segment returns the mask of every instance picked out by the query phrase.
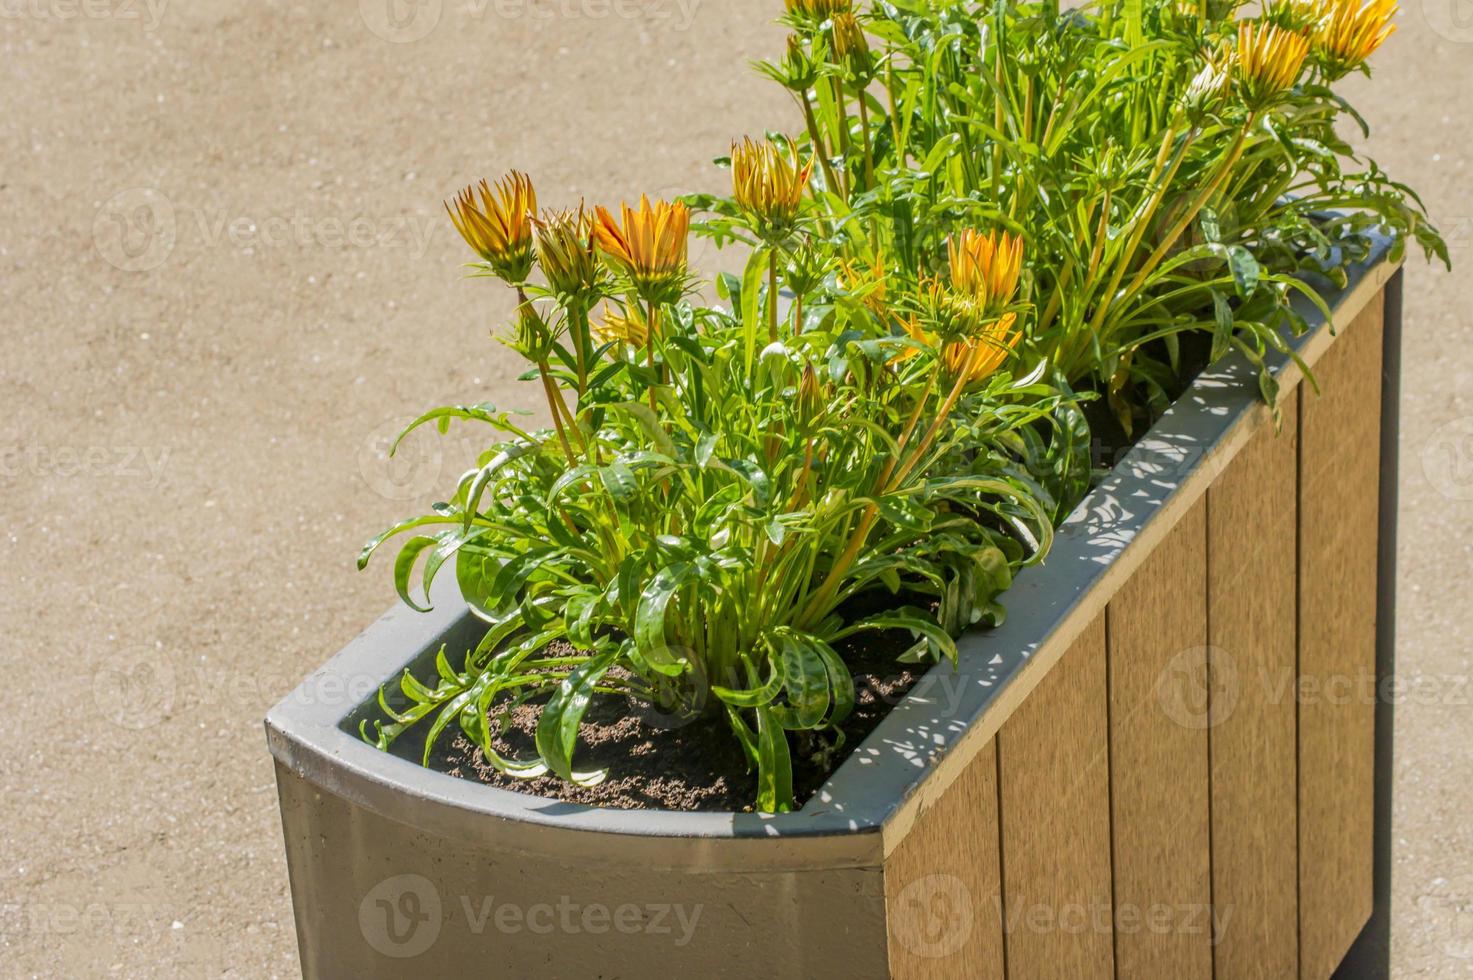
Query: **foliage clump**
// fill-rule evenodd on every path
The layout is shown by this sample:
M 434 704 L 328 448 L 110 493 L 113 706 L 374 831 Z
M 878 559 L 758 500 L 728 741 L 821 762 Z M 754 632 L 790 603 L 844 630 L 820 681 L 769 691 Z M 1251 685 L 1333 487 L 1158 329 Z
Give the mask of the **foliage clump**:
M 1395 0 L 1295 0 L 1246 19 L 1226 0 L 1103 2 L 1068 12 L 1053 3 L 981 5 L 960 0 L 785 0 L 786 55 L 759 67 L 795 96 L 806 132 L 732 144 L 730 196 L 539 212 L 532 180 L 519 173 L 466 190 L 448 207 L 484 274 L 514 290 L 518 313 L 505 341 L 531 364 L 553 425 L 533 433 L 490 405 L 436 409 L 410 427 L 485 424 L 497 436 L 440 505 L 380 535 L 360 559 L 402 534 L 394 578 L 406 603 L 448 566 L 488 633 L 463 659 L 438 658 L 436 678 L 405 677 L 371 737 L 383 748 L 412 727 L 427 726 L 426 749 L 454 723 L 505 773 L 595 783 L 605 775 L 575 768 L 579 726 L 593 697 L 630 697 L 681 717 L 724 717 L 758 775 L 758 810 L 792 809 L 791 732 L 806 732 L 835 749 L 856 695 L 842 645 L 866 631 L 909 631 L 909 661 L 955 658 L 960 633 L 1002 619 L 1001 597 L 1020 567 L 1044 559 L 1055 528 L 1088 490 L 1091 401 L 1127 433 L 1141 430 L 1181 391 L 1191 367 L 1236 351 L 1260 366 L 1264 398 L 1276 399 L 1266 359 L 1306 326 L 1293 297 L 1315 304 L 1383 234 L 1447 255 L 1412 193 L 1354 154 L 1335 127 L 1360 116 L 1330 89 L 1391 35 Z M 746 274 L 717 280 L 722 305 L 702 305 L 687 256 L 693 230 L 747 250 Z M 495 738 L 516 708 L 540 705 L 534 759 L 503 758 Z

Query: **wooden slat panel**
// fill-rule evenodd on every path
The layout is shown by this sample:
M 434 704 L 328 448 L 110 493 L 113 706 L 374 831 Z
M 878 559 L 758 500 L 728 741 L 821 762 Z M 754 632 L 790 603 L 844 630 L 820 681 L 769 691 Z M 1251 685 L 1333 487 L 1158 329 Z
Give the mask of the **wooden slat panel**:
M 1003 914 L 1009 977 L 1044 980 L 1105 980 L 1114 976 L 1111 921 L 1110 823 L 1105 628 L 1103 615 L 1082 634 L 1005 725 L 998 738 L 1004 885 Z
M 1209 582 L 1209 738 L 1210 749 L 1213 900 L 1221 930 L 1214 953 L 1217 979 L 1294 977 L 1298 974 L 1296 744 L 1296 571 L 1298 403 L 1293 397 L 1285 405 L 1282 432 L 1265 427 L 1219 477 L 1209 492 L 1208 546 Z
M 1299 712 L 1299 848 L 1301 976 L 1321 980 L 1335 969 L 1373 910 L 1375 654 L 1379 496 L 1380 408 L 1383 304 L 1374 300 L 1314 367 L 1324 393 L 1301 390 L 1300 467 L 1299 665 L 1302 684 Z
M 1197 503 L 1111 602 L 1108 611 L 1113 861 L 1117 975 L 1122 978 L 1168 977 L 1178 980 L 1212 976 L 1207 732 L 1204 725 L 1184 723 L 1180 706 L 1205 703 L 1206 611 L 1206 498 Z
M 937 804 L 919 814 L 915 825 L 888 860 L 885 871 L 886 906 L 889 923 L 889 958 L 892 976 L 905 980 L 982 980 L 1004 976 L 997 808 L 997 764 L 995 742 L 989 742 Z

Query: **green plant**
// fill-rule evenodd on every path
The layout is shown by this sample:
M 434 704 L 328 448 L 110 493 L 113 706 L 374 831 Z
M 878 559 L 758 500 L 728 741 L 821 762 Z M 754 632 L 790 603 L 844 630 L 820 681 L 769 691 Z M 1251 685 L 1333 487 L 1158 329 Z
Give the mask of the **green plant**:
M 681 716 L 725 718 L 758 776 L 757 808 L 777 812 L 794 806 L 789 732 L 813 732 L 833 750 L 856 694 L 841 642 L 864 631 L 909 631 L 909 659 L 954 658 L 959 633 L 1003 617 L 999 598 L 1020 566 L 1043 559 L 1057 525 L 1089 488 L 1091 432 L 1081 405 L 1102 398 L 1127 434 L 1175 397 L 1196 365 L 1236 349 L 1260 365 L 1305 324 L 1290 301 L 1341 281 L 1377 230 L 1447 256 L 1411 192 L 1355 158 L 1334 127 L 1355 112 L 1330 89 L 1388 37 L 1394 0 L 1299 0 L 1240 21 L 1231 3 L 1122 0 L 1064 12 L 1056 3 L 979 5 L 961 0 L 892 0 L 858 13 L 850 0 L 786 0 L 787 55 L 761 67 L 795 94 L 805 133 L 732 145 L 732 194 L 537 215 L 532 183 L 519 173 L 456 198 L 450 216 L 481 260 L 474 273 L 506 281 L 518 299 L 508 343 L 531 363 L 553 425 L 535 433 L 490 406 L 439 408 L 410 426 L 488 425 L 492 440 L 444 503 L 385 532 L 363 551 L 361 566 L 389 539 L 401 539 L 393 575 L 406 603 L 449 565 L 488 633 L 463 659 L 441 650 L 433 680 L 406 675 L 369 738 L 384 748 L 411 728 L 425 728 L 426 760 L 438 736 L 455 724 L 505 773 L 593 783 L 605 775 L 574 766 L 580 724 L 593 697 L 635 698 Z M 716 281 L 725 308 L 697 305 L 686 261 L 692 206 L 702 214 L 695 231 L 748 249 L 745 273 Z M 535 759 L 502 758 L 495 745 L 513 710 L 538 705 Z
M 837 233 L 863 234 L 903 276 L 923 277 L 942 263 L 947 242 L 960 226 L 1002 226 L 1025 239 L 1030 266 L 1020 299 L 1029 308 L 1025 346 L 1069 383 L 1105 396 L 1127 432 L 1170 403 L 1184 380 L 1182 336 L 1200 331 L 1212 360 L 1235 348 L 1261 366 L 1268 350 L 1289 351 L 1284 336 L 1305 326 L 1290 300 L 1297 294 L 1316 304 L 1323 284 L 1344 281 L 1345 267 L 1365 255 L 1370 231 L 1395 234 L 1397 255 L 1409 240 L 1447 261 L 1446 249 L 1412 193 L 1353 152 L 1337 133 L 1337 122 L 1365 123 L 1330 86 L 1364 63 L 1392 31 L 1393 0 L 1298 0 L 1270 5 L 1260 19 L 1239 20 L 1236 3 L 1219 0 L 1108 0 L 1065 11 L 1057 2 L 980 4 L 958 0 L 896 0 L 874 3 L 859 19 L 848 1 L 816 5 L 794 1 L 786 5 L 793 34 L 785 58 L 760 66 L 794 95 L 807 125 L 803 145 L 821 160 L 819 199 Z M 1263 370 L 1264 395 L 1272 401 L 1274 380 Z
M 364 550 L 363 563 L 389 538 L 405 535 L 394 566 L 399 595 L 412 604 L 415 573 L 426 587 L 450 563 L 472 608 L 490 625 L 484 641 L 461 663 L 442 653 L 430 684 L 405 674 L 398 708 L 380 697 L 389 721 L 372 734 L 381 747 L 423 722 L 430 744 L 455 723 L 506 773 L 589 782 L 603 778 L 574 765 L 578 729 L 591 697 L 633 697 L 678 714 L 724 714 L 759 776 L 758 808 L 774 812 L 793 806 L 789 731 L 834 732 L 854 703 L 854 681 L 834 647 L 848 636 L 871 630 L 910 630 L 916 658 L 956 656 L 953 635 L 1003 614 L 997 600 L 1019 565 L 1043 555 L 1052 535 L 1052 503 L 1031 477 L 1044 454 L 1033 428 L 1047 423 L 1062 396 L 1046 385 L 1001 371 L 1009 348 L 995 339 L 1022 260 L 1013 239 L 967 237 L 948 284 L 938 284 L 929 342 L 896 334 L 822 268 L 829 260 L 801 211 L 808 174 L 773 144 L 748 144 L 736 185 L 749 232 L 764 242 L 730 312 L 688 303 L 685 206 L 644 201 L 622 214 L 565 212 L 521 223 L 515 213 L 531 199 L 530 183 L 517 174 L 452 212 L 461 229 L 513 229 L 512 234 L 466 235 L 485 263 L 478 271 L 507 280 L 520 300 L 511 345 L 532 362 L 555 424 L 549 433 L 531 433 L 488 406 L 437 409 L 411 426 L 483 423 L 499 437 L 434 512 L 394 527 Z M 495 750 L 495 733 L 512 709 L 540 703 L 536 760 L 505 759 Z M 846 618 L 846 604 L 874 592 L 896 597 L 883 613 Z M 784 310 L 778 286 L 800 286 L 803 300 Z M 776 256 L 813 252 L 809 267 L 796 269 Z M 603 323 L 591 325 L 589 311 L 607 301 Z M 540 267 L 545 285 L 526 281 Z

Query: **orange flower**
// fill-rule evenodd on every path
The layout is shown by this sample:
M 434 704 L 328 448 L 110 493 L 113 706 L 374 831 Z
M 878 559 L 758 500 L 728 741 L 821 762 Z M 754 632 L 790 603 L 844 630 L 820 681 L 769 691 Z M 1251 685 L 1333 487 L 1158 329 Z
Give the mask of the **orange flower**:
M 802 166 L 787 158 L 777 144 L 770 140 L 755 144 L 750 138 L 744 138 L 741 144 L 733 143 L 731 153 L 734 198 L 739 206 L 756 218 L 765 238 L 781 238 L 791 230 L 797 219 L 804 194 L 813 171 L 813 160 Z
M 984 380 L 996 372 L 1014 350 L 1022 333 L 1014 329 L 1017 317 L 1015 313 L 1009 313 L 985 326 L 980 337 L 975 339 L 955 342 L 947 346 L 943 355 L 948 369 L 953 375 L 960 374 L 970 363 L 971 367 L 967 380 L 969 384 Z
M 862 303 L 885 323 L 888 315 L 887 295 L 888 291 L 888 277 L 884 256 L 877 253 L 874 262 L 867 267 L 855 260 L 841 259 L 839 263 L 839 279 L 841 287 L 852 293 L 864 292 Z
M 539 263 L 554 293 L 560 296 L 580 300 L 592 293 L 597 285 L 600 271 L 592 239 L 592 220 L 580 203 L 578 210 L 549 211 L 539 220 L 535 220 L 535 243 Z
M 1023 241 L 1007 232 L 994 232 L 985 236 L 975 230 L 966 230 L 949 242 L 950 277 L 953 290 L 970 300 L 983 315 L 997 315 L 1012 302 L 1022 270 L 1023 260 Z
M 674 302 L 683 293 L 687 285 L 688 243 L 690 212 L 684 204 L 658 201 L 652 205 L 647 196 L 642 196 L 638 210 L 623 204 L 621 224 L 603 206 L 596 209 L 593 231 L 596 244 L 608 262 L 620 273 L 628 278 L 635 292 L 648 303 Z
M 922 345 L 934 349 L 939 348 L 942 362 L 949 375 L 958 379 L 965 371 L 967 384 L 984 380 L 994 374 L 1003 364 L 1014 350 L 1022 333 L 1015 329 L 1017 314 L 1009 313 L 985 325 L 978 336 L 966 339 L 945 341 L 927 332 L 913 315 L 904 325 L 907 333 Z M 892 360 L 892 364 L 900 363 L 918 354 L 920 349 L 913 347 L 906 350 Z
M 810 23 L 820 23 L 838 14 L 852 11 L 852 0 L 784 0 L 785 9 L 788 16 L 798 20 Z
M 493 186 L 483 179 L 478 186 L 466 187 L 452 202 L 446 202 L 446 209 L 459 233 L 477 254 L 490 265 L 496 275 L 514 285 L 524 283 L 530 274 L 533 260 L 533 215 L 537 206 L 536 191 L 526 174 L 513 171 Z M 480 193 L 480 203 L 475 199 L 478 188 Z
M 1309 50 L 1309 39 L 1300 34 L 1261 22 L 1245 22 L 1239 24 L 1239 38 L 1236 56 L 1236 73 L 1245 103 L 1253 110 L 1265 108 L 1293 86 L 1298 79 Z
M 1391 21 L 1398 10 L 1397 0 L 1327 0 L 1321 6 L 1323 16 L 1314 27 L 1312 41 L 1316 56 L 1328 76 L 1337 80 L 1359 67 L 1398 29 Z
M 649 326 L 643 314 L 636 305 L 630 307 L 627 313 L 621 314 L 610 309 L 606 310 L 603 322 L 592 326 L 593 333 L 602 343 L 623 343 L 638 348 L 644 347 L 649 338 Z

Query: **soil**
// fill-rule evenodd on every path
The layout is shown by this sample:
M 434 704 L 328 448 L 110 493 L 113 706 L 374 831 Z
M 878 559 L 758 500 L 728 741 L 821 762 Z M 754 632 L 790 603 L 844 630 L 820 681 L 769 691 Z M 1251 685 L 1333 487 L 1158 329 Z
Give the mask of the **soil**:
M 655 809 L 700 812 L 750 812 L 757 792 L 755 771 L 749 771 L 741 747 L 725 719 L 720 716 L 682 723 L 632 699 L 606 697 L 593 701 L 582 726 L 575 764 L 579 770 L 609 769 L 609 776 L 597 786 L 581 787 L 551 776 L 528 780 L 506 776 L 488 762 L 481 749 L 460 733 L 447 730 L 431 757 L 431 768 L 516 792 L 568 802 L 617 809 Z M 851 668 L 856 684 L 856 707 L 842 725 L 843 743 L 835 750 L 810 732 L 791 737 L 795 802 L 801 807 L 928 670 L 928 665 L 899 664 L 895 658 L 912 644 L 905 634 L 866 637 L 865 641 L 837 650 Z M 531 758 L 538 708 L 528 704 L 513 714 L 513 727 L 501 733 L 493 744 L 506 758 Z

